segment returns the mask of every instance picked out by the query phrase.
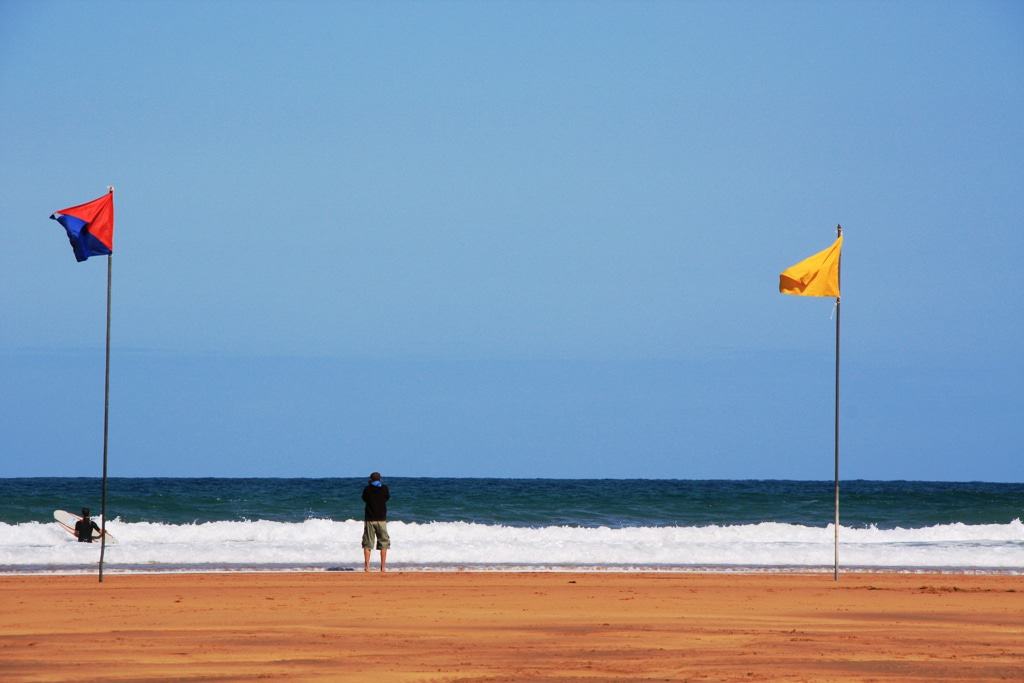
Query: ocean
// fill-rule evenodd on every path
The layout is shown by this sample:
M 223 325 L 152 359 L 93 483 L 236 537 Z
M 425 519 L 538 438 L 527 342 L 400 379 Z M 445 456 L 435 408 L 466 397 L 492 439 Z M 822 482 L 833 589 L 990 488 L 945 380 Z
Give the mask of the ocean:
M 466 479 L 389 477 L 390 567 L 405 570 L 466 570 L 831 571 L 833 560 L 833 481 L 725 480 Z M 117 542 L 106 546 L 104 568 L 111 572 L 270 570 L 347 570 L 361 567 L 362 489 L 365 479 L 113 478 L 108 482 L 107 529 Z M 927 571 L 1024 573 L 1024 484 L 967 482 L 856 481 L 841 482 L 840 566 L 845 571 Z M 80 544 L 53 521 L 53 509 L 100 511 L 100 480 L 88 478 L 0 478 L 0 573 L 94 572 L 99 558 L 99 544 Z

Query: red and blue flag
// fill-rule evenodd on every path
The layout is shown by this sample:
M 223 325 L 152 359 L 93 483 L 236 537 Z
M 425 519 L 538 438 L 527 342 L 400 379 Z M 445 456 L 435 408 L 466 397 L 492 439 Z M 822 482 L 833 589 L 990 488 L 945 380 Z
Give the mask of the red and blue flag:
M 114 223 L 114 215 L 113 190 L 103 196 L 88 202 L 56 211 L 49 217 L 60 222 L 66 231 L 77 261 L 82 262 L 91 256 L 112 254 Z

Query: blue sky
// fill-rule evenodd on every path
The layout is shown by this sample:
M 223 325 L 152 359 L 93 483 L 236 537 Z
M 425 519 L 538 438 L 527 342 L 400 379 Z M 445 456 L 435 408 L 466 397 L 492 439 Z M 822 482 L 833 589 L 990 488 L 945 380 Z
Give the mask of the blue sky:
M 101 454 L 105 259 L 78 264 L 51 212 L 116 189 L 110 474 L 126 476 L 355 476 L 375 468 L 390 475 L 831 479 L 832 475 L 833 303 L 777 294 L 778 271 L 831 243 L 837 222 L 844 225 L 842 336 L 842 476 L 846 478 L 1023 481 L 1021 255 L 1024 250 L 1024 6 L 1015 2 L 540 3 L 0 2 L 0 219 L 9 244 L 0 254 L 4 307 L 0 336 L 2 476 L 98 475 Z

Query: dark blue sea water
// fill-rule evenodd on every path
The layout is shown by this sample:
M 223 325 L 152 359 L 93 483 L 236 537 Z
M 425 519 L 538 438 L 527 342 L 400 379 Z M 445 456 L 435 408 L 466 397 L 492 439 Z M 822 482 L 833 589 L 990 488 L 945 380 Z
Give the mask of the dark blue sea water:
M 836 553 L 832 482 L 780 481 L 555 480 L 406 478 L 388 478 L 392 494 L 388 521 L 392 542 L 388 562 L 399 569 L 581 569 L 827 571 Z M 361 562 L 362 479 L 171 479 L 115 478 L 109 481 L 106 524 L 110 537 L 105 560 L 109 568 L 122 571 L 265 570 L 321 570 Z M 864 570 L 1024 572 L 1024 484 L 849 481 L 842 484 L 839 552 L 844 566 Z M 99 559 L 97 544 L 80 544 L 52 519 L 53 509 L 99 511 L 101 490 L 98 479 L 0 479 L 0 572 L 90 571 Z
M 390 512 L 392 519 L 408 522 L 469 522 L 520 527 L 568 526 L 599 527 L 736 525 L 774 522 L 823 527 L 833 521 L 833 481 L 764 481 L 469 479 L 395 477 L 387 480 L 391 490 Z M 297 523 L 309 519 L 361 519 L 363 479 L 309 479 L 111 478 L 107 487 L 107 519 L 170 524 L 263 520 Z M 943 524 L 1004 524 L 1024 516 L 1024 484 L 967 482 L 850 481 L 841 483 L 841 520 L 844 527 L 917 528 Z M 0 523 L 51 522 L 54 508 L 76 511 L 85 505 L 98 514 L 101 501 L 101 480 L 88 478 L 0 478 Z

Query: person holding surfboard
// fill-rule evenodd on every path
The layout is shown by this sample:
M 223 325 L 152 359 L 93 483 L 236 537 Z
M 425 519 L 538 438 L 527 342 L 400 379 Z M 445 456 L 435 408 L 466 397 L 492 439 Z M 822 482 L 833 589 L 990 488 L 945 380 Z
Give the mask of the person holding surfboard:
M 53 515 L 54 519 L 62 529 L 82 542 L 92 542 L 104 536 L 107 545 L 117 542 L 108 530 L 104 530 L 90 517 L 88 508 L 83 508 L 84 518 L 63 510 L 54 510 Z
M 388 487 L 382 483 L 380 472 L 372 472 L 369 478 L 369 482 L 362 492 L 362 499 L 365 503 L 364 518 L 364 529 L 362 539 L 362 544 L 364 555 L 364 571 L 369 573 L 371 554 L 375 546 L 380 552 L 381 562 L 380 571 L 385 572 L 387 551 L 390 546 L 390 539 L 388 534 L 386 521 L 387 515 L 387 502 L 390 496 Z
M 93 529 L 97 532 L 97 539 L 101 533 L 100 527 L 90 517 L 90 508 L 82 508 L 82 518 L 75 523 L 75 534 L 79 542 L 86 542 L 91 543 L 93 540 Z

